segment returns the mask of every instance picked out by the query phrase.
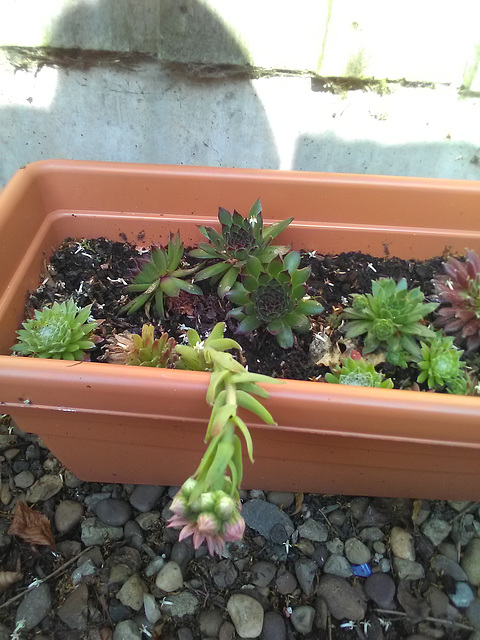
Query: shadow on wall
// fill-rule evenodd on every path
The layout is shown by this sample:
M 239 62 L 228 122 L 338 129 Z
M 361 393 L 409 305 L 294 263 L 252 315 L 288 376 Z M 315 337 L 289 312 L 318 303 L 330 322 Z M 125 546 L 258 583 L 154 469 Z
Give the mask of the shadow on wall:
M 423 142 L 410 142 L 403 144 L 386 145 L 370 140 L 347 141 L 330 132 L 319 135 L 300 135 L 296 142 L 292 169 L 300 170 L 348 173 L 429 177 L 447 176 L 452 179 L 480 179 L 480 148 L 468 142 Z
M 279 165 L 278 154 L 262 103 L 248 79 L 231 75 L 232 69 L 249 64 L 249 55 L 218 16 L 197 0 L 84 0 L 59 16 L 46 37 L 57 68 L 56 89 L 49 105 L 41 104 L 42 77 L 55 74 L 51 67 L 41 68 L 35 79 L 32 71 L 18 70 L 11 82 L 25 82 L 25 97 L 0 111 L 0 188 L 21 165 L 43 158 L 63 158 L 220 166 L 241 166 L 276 169 Z M 208 62 L 220 47 L 229 63 L 212 77 Z M 91 50 L 84 51 L 63 49 L 78 41 L 87 43 Z M 110 51 L 142 51 L 138 55 L 98 52 L 99 42 Z

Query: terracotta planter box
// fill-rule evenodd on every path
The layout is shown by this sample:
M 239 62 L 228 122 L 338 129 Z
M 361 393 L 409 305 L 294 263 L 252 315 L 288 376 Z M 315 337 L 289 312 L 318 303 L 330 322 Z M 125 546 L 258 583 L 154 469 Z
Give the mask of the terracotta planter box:
M 480 251 L 480 183 L 369 176 L 62 161 L 44 161 L 20 169 L 0 196 L 0 412 L 10 414 L 22 430 L 36 432 L 59 459 L 79 477 L 89 481 L 164 484 L 181 484 L 195 469 L 204 450 L 203 438 L 209 412 L 204 400 L 209 374 L 92 363 L 75 363 L 8 356 L 21 320 L 27 291 L 36 288 L 46 260 L 65 237 L 105 237 L 145 243 L 165 241 L 169 232 L 179 230 L 186 245 L 202 239 L 197 224 L 216 224 L 218 205 L 247 213 L 252 202 L 260 196 L 267 223 L 294 215 L 294 222 L 278 239 L 296 248 L 328 253 L 352 250 L 422 259 L 443 253 L 446 247 L 461 253 L 466 247 Z M 274 427 L 249 421 L 255 445 L 255 465 L 245 463 L 244 487 L 313 492 L 480 500 L 480 398 L 392 390 L 360 388 L 310 382 L 288 381 L 285 385 L 271 386 L 267 406 L 279 424 Z

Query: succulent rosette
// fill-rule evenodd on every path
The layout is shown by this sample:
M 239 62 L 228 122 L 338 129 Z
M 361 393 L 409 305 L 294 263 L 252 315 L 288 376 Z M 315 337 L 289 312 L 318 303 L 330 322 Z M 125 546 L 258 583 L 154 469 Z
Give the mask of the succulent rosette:
M 274 335 L 282 348 L 289 348 L 293 346 L 293 330 L 300 333 L 308 331 L 311 327 L 307 316 L 321 314 L 324 308 L 320 303 L 306 296 L 306 284 L 311 272 L 309 267 L 299 269 L 300 254 L 294 250 L 283 257 L 278 256 L 265 266 L 255 257 L 247 259 L 243 282 L 238 282 L 226 296 L 237 307 L 228 312 L 228 316 L 240 321 L 236 333 L 249 333 L 264 325 L 270 333 Z
M 397 361 L 400 366 L 404 366 L 407 359 L 414 360 L 420 357 L 419 338 L 433 338 L 435 332 L 422 323 L 426 316 L 436 309 L 438 304 L 424 302 L 424 295 L 419 287 L 409 290 L 404 277 L 397 283 L 391 278 L 383 278 L 372 282 L 372 294 L 353 294 L 352 306 L 345 309 L 342 317 L 347 320 L 345 329 L 347 339 L 365 335 L 363 353 L 369 353 L 379 348 L 386 349 L 387 361 Z
M 44 358 L 71 360 L 88 360 L 89 356 L 85 352 L 92 348 L 103 339 L 92 334 L 100 323 L 96 321 L 88 322 L 92 305 L 79 309 L 73 299 L 60 303 L 54 302 L 51 307 L 46 307 L 41 310 L 35 310 L 34 317 L 25 321 L 22 325 L 23 328 L 17 331 L 19 341 L 10 349 L 22 355 Z
M 232 287 L 244 270 L 248 258 L 254 256 L 262 263 L 267 263 L 276 255 L 287 251 L 287 247 L 271 246 L 271 241 L 291 223 L 292 217 L 264 228 L 261 203 L 258 199 L 250 210 L 248 218 L 244 218 L 241 214 L 234 210 L 233 214 L 223 208 L 219 208 L 218 216 L 221 227 L 220 233 L 211 227 L 200 226 L 199 230 L 208 239 L 209 243 L 198 242 L 198 248 L 191 251 L 190 256 L 204 260 L 215 260 L 215 263 L 200 270 L 195 276 L 195 281 L 209 279 L 213 282 L 218 283 L 217 290 L 219 297 L 223 298 Z
M 141 335 L 131 333 L 127 331 L 118 334 L 114 334 L 109 340 L 109 345 L 106 351 L 106 360 L 111 363 L 139 366 L 167 368 L 173 368 L 179 357 L 175 350 L 176 345 L 176 341 L 173 337 L 169 337 L 167 333 L 163 333 L 159 338 L 154 338 L 154 329 L 153 325 L 143 324 Z
M 475 251 L 466 249 L 466 261 L 463 263 L 451 256 L 443 266 L 446 275 L 438 275 L 434 280 L 436 291 L 441 302 L 450 305 L 441 307 L 438 311 L 438 318 L 435 324 L 443 329 L 446 333 L 453 334 L 455 338 L 466 343 L 467 351 L 472 351 L 480 348 L 480 257 Z
M 463 354 L 463 350 L 458 349 L 453 343 L 454 339 L 443 335 L 441 331 L 437 331 L 433 339 L 426 343 L 422 343 L 421 352 L 421 359 L 417 365 L 421 371 L 417 379 L 418 383 L 427 382 L 429 389 L 446 385 L 457 385 L 464 376 L 463 368 L 465 367 L 465 362 L 460 359 Z
M 373 365 L 368 363 L 362 358 L 356 358 L 348 357 L 341 366 L 326 374 L 325 379 L 327 383 L 334 383 L 352 386 L 359 386 L 385 388 L 393 389 L 393 381 L 389 378 L 385 378 L 383 374 L 376 371 Z

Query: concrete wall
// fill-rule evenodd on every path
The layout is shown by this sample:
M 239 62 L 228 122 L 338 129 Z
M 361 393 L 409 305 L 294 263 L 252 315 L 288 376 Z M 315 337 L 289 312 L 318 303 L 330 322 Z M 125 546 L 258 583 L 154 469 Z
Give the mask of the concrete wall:
M 3 0 L 0 11 L 0 188 L 22 164 L 41 158 L 60 157 L 141 162 L 198 164 L 480 179 L 480 3 L 476 0 L 405 0 L 401 3 L 370 0 L 241 0 Z

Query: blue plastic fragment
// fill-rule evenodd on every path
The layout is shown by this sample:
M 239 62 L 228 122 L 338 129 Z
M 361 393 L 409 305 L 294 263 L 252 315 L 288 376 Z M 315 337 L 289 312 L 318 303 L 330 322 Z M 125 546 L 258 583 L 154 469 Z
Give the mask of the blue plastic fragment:
M 351 565 L 352 571 L 354 575 L 361 577 L 368 577 L 373 574 L 369 564 L 364 563 L 366 564 L 355 565 Z

